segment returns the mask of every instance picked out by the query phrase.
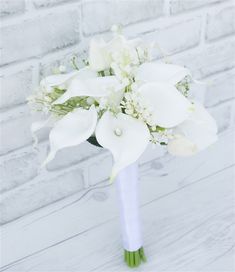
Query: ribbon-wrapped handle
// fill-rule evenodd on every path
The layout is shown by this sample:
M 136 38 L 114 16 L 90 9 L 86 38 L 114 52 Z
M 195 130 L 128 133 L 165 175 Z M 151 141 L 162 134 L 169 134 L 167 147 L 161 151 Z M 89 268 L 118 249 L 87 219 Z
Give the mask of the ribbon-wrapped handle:
M 139 209 L 138 184 L 138 164 L 134 163 L 124 169 L 119 173 L 116 181 L 119 199 L 120 213 L 123 243 L 124 249 L 128 251 L 135 251 L 141 248 L 143 244 L 142 241 L 140 222 Z

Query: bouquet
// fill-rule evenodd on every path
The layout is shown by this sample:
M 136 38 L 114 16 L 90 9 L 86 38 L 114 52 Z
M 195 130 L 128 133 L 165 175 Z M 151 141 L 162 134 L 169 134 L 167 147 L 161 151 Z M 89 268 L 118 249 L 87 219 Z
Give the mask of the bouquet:
M 92 38 L 89 45 L 88 59 L 84 63 L 84 67 L 78 68 L 77 63 L 70 72 L 66 73 L 61 68 L 61 73 L 48 76 L 42 80 L 36 93 L 29 98 L 29 103 L 34 105 L 34 109 L 41 111 L 45 115 L 43 119 L 32 124 L 32 130 L 33 136 L 40 129 L 46 126 L 52 127 L 49 137 L 50 147 L 50 153 L 42 165 L 45 165 L 55 158 L 57 151 L 63 148 L 77 145 L 85 141 L 108 149 L 112 153 L 114 162 L 110 176 L 110 181 L 116 181 L 120 198 L 120 207 L 125 261 L 131 267 L 139 266 L 141 261 L 145 261 L 139 220 L 137 183 L 138 173 L 136 162 L 150 142 L 156 145 L 163 145 L 172 155 L 181 156 L 190 156 L 206 148 L 217 140 L 217 127 L 215 121 L 201 104 L 189 97 L 190 85 L 193 81 L 191 73 L 187 68 L 162 61 L 151 61 L 151 55 L 154 45 L 145 43 L 142 39 L 126 39 L 121 33 L 119 28 L 114 26 L 112 40 L 106 41 L 100 37 Z

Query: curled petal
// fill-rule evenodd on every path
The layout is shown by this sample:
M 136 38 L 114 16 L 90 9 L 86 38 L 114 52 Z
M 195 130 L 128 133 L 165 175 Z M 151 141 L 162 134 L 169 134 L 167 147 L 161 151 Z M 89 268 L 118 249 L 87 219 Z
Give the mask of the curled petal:
M 43 79 L 40 83 L 41 86 L 48 90 L 53 87 L 62 86 L 66 88 L 67 88 L 71 81 L 72 80 L 76 78 L 81 78 L 85 79 L 98 76 L 97 75 L 96 72 L 90 70 L 89 68 L 85 67 L 85 68 L 71 72 L 72 73 L 62 74 L 58 74 L 49 76 Z
M 167 84 L 155 83 L 146 83 L 140 87 L 138 91 L 143 99 L 143 103 L 145 103 L 147 108 L 152 109 L 152 117 L 154 124 L 166 128 L 170 128 L 175 126 L 179 124 L 185 120 L 189 116 L 190 112 L 191 103 L 172 85 Z
M 96 126 L 97 120 L 97 113 L 95 107 L 92 106 L 89 110 L 85 110 L 81 108 L 75 109 L 74 111 L 69 113 L 59 120 L 52 129 L 49 136 L 50 146 L 50 152 L 48 156 L 43 165 L 45 165 L 52 160 L 55 156 L 58 150 L 66 147 L 73 146 L 77 145 L 87 140 L 94 132 Z
M 175 128 L 176 133 L 179 134 L 179 139 L 174 139 L 170 141 L 168 145 L 168 149 L 171 154 L 180 156 L 184 156 L 193 155 L 189 153 L 184 155 L 182 152 L 179 152 L 179 147 L 178 149 L 174 149 L 177 144 L 181 141 L 181 151 L 183 147 L 187 148 L 191 142 L 191 146 L 195 146 L 194 153 L 202 150 L 206 148 L 212 144 L 217 141 L 217 126 L 215 121 L 202 105 L 196 102 L 194 105 L 194 110 L 188 119 Z
M 106 111 L 103 115 L 98 123 L 96 130 L 96 137 L 100 145 L 110 150 L 114 158 L 114 165 L 112 170 L 111 179 L 112 180 L 114 179 L 119 171 L 137 160 L 145 150 L 148 144 L 150 138 L 150 134 L 146 124 L 139 120 L 125 114 L 120 113 L 115 116 L 110 112 Z
M 176 84 L 185 78 L 186 76 L 191 75 L 190 71 L 186 68 L 181 66 L 170 64 L 152 62 L 150 63 L 145 63 L 140 66 L 137 71 L 136 75 L 136 79 L 140 81 L 147 82 L 152 82 L 167 83 L 175 85 Z
M 217 125 L 215 120 L 209 113 L 201 103 L 193 101 L 193 109 L 192 113 L 186 121 L 186 122 L 182 124 L 181 128 L 185 127 L 186 124 L 190 122 L 192 122 L 200 126 L 203 130 L 207 130 L 211 132 L 212 133 L 216 134 L 218 131 Z
M 68 89 L 61 97 L 56 100 L 53 104 L 61 104 L 65 102 L 72 97 L 81 96 L 101 97 L 106 96 L 111 92 L 109 91 L 115 91 L 119 90 L 123 87 L 119 82 L 115 76 L 108 76 L 104 77 L 100 77 L 87 79 L 84 80 L 79 78 L 75 78 L 71 83 Z
M 79 71 L 73 71 L 73 72 L 66 74 L 57 74 L 49 76 L 41 80 L 40 85 L 42 87 L 46 89 L 46 90 L 50 90 L 50 88 L 58 86 L 62 86 L 60 85 L 65 84 L 79 73 Z

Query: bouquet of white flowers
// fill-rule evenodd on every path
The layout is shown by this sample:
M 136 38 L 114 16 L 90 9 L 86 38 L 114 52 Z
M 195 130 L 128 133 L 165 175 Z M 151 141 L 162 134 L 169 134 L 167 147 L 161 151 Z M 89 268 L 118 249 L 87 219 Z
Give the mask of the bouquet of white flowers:
M 84 68 L 78 69 L 78 67 L 69 73 L 62 73 L 49 76 L 43 79 L 40 84 L 39 91 L 28 99 L 30 103 L 36 105 L 37 109 L 45 113 L 46 118 L 32 124 L 32 134 L 46 125 L 52 127 L 49 137 L 50 145 L 50 152 L 43 165 L 55 158 L 58 149 L 77 145 L 87 140 L 91 143 L 108 149 L 112 153 L 114 162 L 110 178 L 111 182 L 117 177 L 120 200 L 123 238 L 125 253 L 125 260 L 130 267 L 137 266 L 145 259 L 143 250 L 139 223 L 137 189 L 137 171 L 135 163 L 145 150 L 149 142 L 159 145 L 164 145 L 171 154 L 181 156 L 187 156 L 192 155 L 205 148 L 217 140 L 217 127 L 214 120 L 201 104 L 188 98 L 189 87 L 192 80 L 191 73 L 187 68 L 162 62 L 151 62 L 151 51 L 153 47 L 139 39 L 128 40 L 116 28 L 113 32 L 113 38 L 107 42 L 100 38 L 91 39 L 88 59 Z

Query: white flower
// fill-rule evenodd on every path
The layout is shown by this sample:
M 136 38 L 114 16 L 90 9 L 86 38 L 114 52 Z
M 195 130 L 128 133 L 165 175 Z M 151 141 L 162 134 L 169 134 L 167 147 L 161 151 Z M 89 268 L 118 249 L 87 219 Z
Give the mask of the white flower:
M 85 110 L 81 108 L 78 108 L 64 116 L 63 118 L 58 121 L 52 129 L 49 136 L 50 146 L 50 152 L 47 158 L 42 165 L 45 165 L 51 161 L 55 156 L 58 150 L 66 147 L 73 146 L 77 145 L 85 141 L 94 133 L 97 121 L 97 114 L 96 110 L 93 105 L 89 110 Z
M 73 71 L 73 72 L 65 74 L 57 74 L 49 76 L 41 80 L 40 84 L 41 88 L 42 88 L 49 92 L 53 87 L 57 87 L 62 85 L 63 84 L 68 84 L 70 80 L 79 74 L 79 71 Z
M 100 99 L 98 98 L 97 100 L 101 109 L 111 110 L 113 112 L 119 112 L 120 110 L 120 104 L 122 100 L 124 93 L 124 91 L 122 90 L 121 90 L 114 92 L 109 92 L 111 93 L 107 96 Z
M 211 116 L 201 104 L 197 102 L 193 105 L 195 106 L 194 110 L 187 120 L 186 120 L 181 124 L 175 128 L 176 138 L 169 141 L 168 146 L 168 151 L 172 154 L 178 156 L 187 156 L 192 155 L 204 149 L 210 145 L 217 141 L 217 126 L 215 120 Z
M 152 62 L 150 63 L 145 63 L 140 66 L 137 70 L 136 75 L 136 80 L 138 80 L 144 82 L 151 82 L 166 83 L 175 85 L 176 84 L 187 76 L 191 75 L 190 71 L 188 69 L 181 66 L 170 64 Z
M 72 80 L 75 78 L 90 78 L 97 77 L 97 74 L 86 67 L 85 68 L 78 70 L 65 74 L 58 74 L 49 76 L 40 81 L 40 85 L 42 88 L 48 91 L 49 91 L 54 87 L 58 87 L 62 85 L 63 85 L 64 88 L 67 88 Z
M 190 109 L 191 104 L 173 85 L 158 83 L 146 83 L 139 88 L 138 91 L 142 97 L 143 105 L 145 105 L 147 109 L 151 109 L 152 115 L 153 124 L 149 125 L 157 125 L 161 127 L 168 128 L 174 127 L 184 121 L 188 117 L 190 113 L 189 109 Z
M 89 64 L 92 70 L 93 69 L 95 71 L 102 71 L 107 69 L 110 68 L 111 61 L 109 53 L 107 49 L 107 45 L 103 39 L 101 38 L 93 38 L 90 43 L 89 52 Z
M 73 97 L 80 96 L 103 97 L 108 96 L 110 93 L 119 91 L 119 90 L 123 89 L 123 84 L 120 83 L 115 76 L 107 76 L 105 77 L 98 77 L 86 79 L 80 78 L 77 77 L 73 79 L 66 92 L 60 97 L 55 101 L 54 100 L 53 104 L 61 104 L 65 102 L 69 99 Z
M 116 75 L 120 77 L 125 77 L 132 74 L 134 70 L 133 71 L 133 66 L 139 65 L 141 62 L 146 61 L 146 58 L 148 54 L 148 51 L 147 46 L 144 45 L 141 39 L 137 39 L 127 40 L 124 36 L 120 35 L 115 35 L 113 39 L 107 44 L 107 49 L 109 52 L 112 60 L 112 64 L 111 65 Z
M 110 112 L 106 111 L 103 115 L 98 123 L 96 130 L 96 137 L 100 145 L 110 150 L 114 158 L 114 165 L 112 170 L 111 179 L 112 180 L 115 178 L 118 172 L 137 160 L 145 150 L 149 142 L 150 138 L 150 134 L 147 125 L 143 122 L 125 114 L 120 113 L 115 116 Z

